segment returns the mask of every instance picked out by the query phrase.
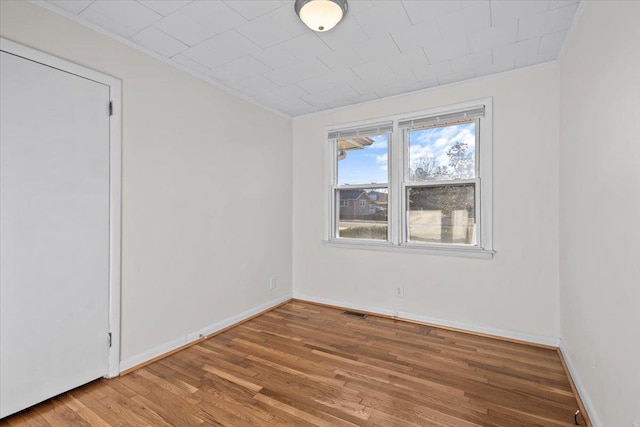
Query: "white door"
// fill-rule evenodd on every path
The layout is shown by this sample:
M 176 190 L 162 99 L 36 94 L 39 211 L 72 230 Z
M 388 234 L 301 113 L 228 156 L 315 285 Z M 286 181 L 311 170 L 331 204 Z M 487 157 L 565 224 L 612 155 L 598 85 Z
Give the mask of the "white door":
M 4 417 L 41 401 L 105 375 L 108 371 L 109 279 L 109 86 L 4 52 L 0 52 L 0 397 L 0 417 Z

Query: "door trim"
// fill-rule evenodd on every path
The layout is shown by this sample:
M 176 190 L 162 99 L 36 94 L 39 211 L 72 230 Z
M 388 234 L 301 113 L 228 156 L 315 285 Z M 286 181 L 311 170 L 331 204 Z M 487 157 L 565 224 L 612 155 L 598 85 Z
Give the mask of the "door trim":
M 109 331 L 105 331 L 105 340 L 109 339 L 106 332 L 111 332 L 111 344 L 108 357 L 108 372 L 104 373 L 106 378 L 112 378 L 119 375 L 121 336 L 120 332 L 121 316 L 121 223 L 122 197 L 122 114 L 121 99 L 122 83 L 119 79 L 51 55 L 4 38 L 0 38 L 0 50 L 7 53 L 103 84 L 109 87 L 109 93 L 112 104 L 112 113 L 110 117 L 109 132 L 110 157 L 109 162 L 109 185 L 110 189 L 109 202 L 109 299 Z M 109 105 L 105 105 L 105 114 L 109 114 Z

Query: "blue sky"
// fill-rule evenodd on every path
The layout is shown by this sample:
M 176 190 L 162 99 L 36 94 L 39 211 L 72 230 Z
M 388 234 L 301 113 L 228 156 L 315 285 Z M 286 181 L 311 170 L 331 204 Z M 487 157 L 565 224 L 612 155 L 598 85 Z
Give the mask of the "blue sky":
M 456 125 L 411 131 L 409 145 L 409 158 L 410 166 L 413 167 L 424 159 L 432 157 L 436 160 L 437 165 L 448 165 L 447 149 L 456 142 L 462 142 L 467 143 L 470 150 L 475 153 L 475 122 Z M 375 136 L 373 145 L 363 149 L 347 151 L 347 156 L 342 160 L 338 160 L 338 184 L 357 184 L 388 183 L 388 135 Z
M 388 179 L 388 167 L 387 163 L 388 155 L 388 135 L 373 136 L 374 143 L 364 149 L 348 150 L 347 155 L 344 159 L 338 161 L 338 184 L 358 184 L 387 183 Z

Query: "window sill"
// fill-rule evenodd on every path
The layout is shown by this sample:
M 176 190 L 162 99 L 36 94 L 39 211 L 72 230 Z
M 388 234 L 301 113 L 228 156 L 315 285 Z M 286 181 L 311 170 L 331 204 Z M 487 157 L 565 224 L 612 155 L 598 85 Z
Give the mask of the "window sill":
M 395 245 L 388 242 L 366 241 L 358 241 L 354 239 L 344 240 L 339 240 L 323 241 L 324 246 L 336 248 L 379 251 L 428 255 L 447 256 L 482 259 L 492 259 L 495 251 L 476 247 L 458 247 L 454 246 L 438 247 L 415 244 L 410 243 L 401 245 Z

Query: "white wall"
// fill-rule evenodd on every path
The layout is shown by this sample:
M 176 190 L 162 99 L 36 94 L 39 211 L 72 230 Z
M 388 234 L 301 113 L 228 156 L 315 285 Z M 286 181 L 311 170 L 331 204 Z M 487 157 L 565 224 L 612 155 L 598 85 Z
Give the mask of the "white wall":
M 329 300 L 346 305 L 392 310 L 488 328 L 500 329 L 559 338 L 558 253 L 558 153 L 559 127 L 559 69 L 554 64 L 492 77 L 295 119 L 293 125 L 293 269 L 294 295 Z M 323 246 L 323 162 L 324 126 L 420 110 L 486 97 L 494 96 L 494 248 L 497 252 L 493 260 L 484 260 L 427 255 L 367 251 Z M 393 291 L 398 283 L 405 286 L 405 298 L 396 298 Z
M 144 54 L 54 13 L 26 2 L 2 1 L 0 5 L 0 33 L 3 37 L 123 79 L 123 162 L 122 359 L 126 361 L 168 342 L 183 339 L 187 334 L 290 294 L 291 288 L 291 121 L 242 100 Z M 269 291 L 268 280 L 273 274 L 279 284 L 274 294 Z
M 579 381 L 584 388 L 603 426 L 630 427 L 634 420 L 640 427 L 640 253 L 638 244 L 640 240 L 640 25 L 640 2 L 586 2 L 584 12 L 573 33 L 561 64 L 560 217 L 560 258 L 561 334 Z
M 26 2 L 0 1 L 0 34 L 4 37 L 123 79 L 123 267 L 122 358 L 130 361 L 156 347 L 290 294 L 293 279 L 297 296 L 447 320 L 471 326 L 562 338 L 594 416 L 604 425 L 627 426 L 640 419 L 640 331 L 640 265 L 637 244 L 640 239 L 640 93 L 639 2 L 588 2 L 560 66 L 548 65 L 300 118 L 290 121 L 230 95 L 165 64 L 51 12 Z M 494 99 L 494 260 L 487 260 L 343 249 L 323 246 L 323 126 L 442 106 L 493 95 Z M 393 296 L 395 284 L 405 285 L 405 299 Z M 269 293 L 268 277 L 276 276 L 279 288 Z

